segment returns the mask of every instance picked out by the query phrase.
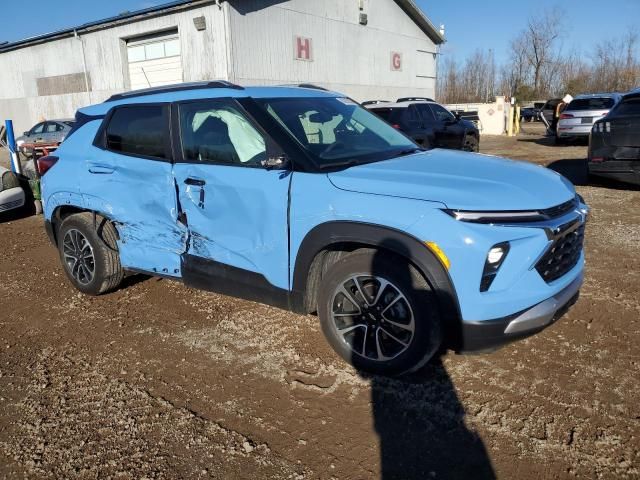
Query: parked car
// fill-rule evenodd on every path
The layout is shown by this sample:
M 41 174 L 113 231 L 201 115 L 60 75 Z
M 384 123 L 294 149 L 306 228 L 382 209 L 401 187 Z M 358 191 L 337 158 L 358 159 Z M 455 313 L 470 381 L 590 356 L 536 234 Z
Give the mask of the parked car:
M 457 149 L 474 152 L 479 150 L 480 135 L 477 126 L 471 121 L 462 119 L 451 112 L 444 107 L 432 101 L 422 100 L 407 100 L 399 102 L 367 106 L 368 109 L 389 123 L 395 128 L 403 132 L 424 148 L 442 148 Z
M 550 325 L 576 300 L 583 277 L 583 239 L 587 207 L 570 182 L 553 171 L 522 162 L 447 150 L 425 151 L 399 131 L 341 94 L 306 88 L 241 87 L 225 82 L 206 82 L 124 93 L 77 112 L 77 128 L 53 155 L 38 159 L 45 202 L 45 228 L 58 249 L 63 268 L 74 287 L 87 294 L 99 295 L 117 288 L 128 270 L 179 279 L 187 285 L 258 301 L 306 314 L 317 312 L 324 333 L 336 352 L 359 369 L 384 374 L 397 374 L 418 369 L 443 346 L 460 351 L 486 350 L 535 333 Z M 260 319 L 256 318 L 256 335 L 260 334 Z
M 0 213 L 20 208 L 24 206 L 25 200 L 25 193 L 19 182 L 17 176 L 12 172 L 4 167 L 0 167 Z
M 560 116 L 557 128 L 556 143 L 563 143 L 570 139 L 586 138 L 590 135 L 594 122 L 605 116 L 621 99 L 621 94 L 612 93 L 610 94 L 596 94 L 582 95 L 575 97 L 563 111 Z
M 534 108 L 530 107 L 523 107 L 520 111 L 520 121 L 522 122 L 526 121 L 527 122 L 532 122 L 538 120 L 540 112 Z
M 607 116 L 595 122 L 590 136 L 588 156 L 588 168 L 590 174 L 606 177 L 625 182 L 640 185 L 640 88 L 622 97 L 620 102 L 611 110 Z
M 21 136 L 16 139 L 16 144 L 17 148 L 24 153 L 29 153 L 27 148 L 24 147 L 25 144 L 30 145 L 48 145 L 52 144 L 57 145 L 61 143 L 66 137 L 73 127 L 74 119 L 54 119 L 40 122 L 27 131 Z
M 546 120 L 546 123 L 550 125 L 552 124 L 555 111 L 558 105 L 563 100 L 560 98 L 555 98 L 553 99 L 549 99 L 542 107 L 539 115 L 541 120 Z

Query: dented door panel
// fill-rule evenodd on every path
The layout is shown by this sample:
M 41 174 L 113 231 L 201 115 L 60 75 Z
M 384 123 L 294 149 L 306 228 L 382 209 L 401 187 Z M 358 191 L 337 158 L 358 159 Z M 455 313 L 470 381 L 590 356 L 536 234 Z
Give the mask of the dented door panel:
M 113 220 L 120 237 L 118 241 L 120 256 L 123 267 L 171 276 L 181 277 L 180 256 L 184 251 L 186 239 L 186 228 L 177 220 L 178 214 L 175 185 L 170 163 L 166 162 L 128 156 L 94 148 L 94 154 L 87 158 L 83 175 L 86 181 L 83 190 L 93 193 L 83 195 L 84 208 L 102 213 Z
M 260 273 L 274 286 L 285 289 L 289 289 L 288 272 L 288 232 L 287 215 L 290 172 L 231 166 L 185 163 L 179 163 L 174 165 L 174 173 L 180 193 L 180 205 L 186 214 L 190 235 L 188 250 L 189 254 L 252 272 Z

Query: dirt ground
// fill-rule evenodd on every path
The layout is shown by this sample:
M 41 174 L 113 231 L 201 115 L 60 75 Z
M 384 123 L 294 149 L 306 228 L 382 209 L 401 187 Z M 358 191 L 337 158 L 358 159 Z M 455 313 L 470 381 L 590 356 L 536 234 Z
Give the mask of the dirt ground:
M 589 185 L 583 171 L 586 146 L 554 147 L 538 125 L 527 125 L 519 138 L 482 138 L 482 151 L 547 164 L 571 177 L 594 211 L 587 232 L 587 273 L 580 300 L 564 318 L 541 334 L 489 354 L 470 356 L 447 354 L 409 378 L 393 379 L 361 376 L 332 353 L 323 338 L 315 316 L 298 316 L 270 307 L 190 289 L 176 282 L 135 276 L 119 291 L 95 299 L 77 293 L 65 279 L 55 250 L 48 242 L 39 217 L 0 220 L 0 478 L 222 479 L 370 479 L 509 479 L 640 478 L 640 190 L 601 182 Z

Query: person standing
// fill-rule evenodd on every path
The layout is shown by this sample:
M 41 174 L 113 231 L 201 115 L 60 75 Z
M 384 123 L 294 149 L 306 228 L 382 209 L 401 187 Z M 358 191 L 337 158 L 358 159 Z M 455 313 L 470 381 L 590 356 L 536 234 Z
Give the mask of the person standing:
M 557 134 L 557 128 L 560 117 L 562 113 L 573 99 L 573 98 L 570 94 L 566 94 L 562 99 L 557 105 L 555 109 L 552 122 L 551 129 L 554 134 Z

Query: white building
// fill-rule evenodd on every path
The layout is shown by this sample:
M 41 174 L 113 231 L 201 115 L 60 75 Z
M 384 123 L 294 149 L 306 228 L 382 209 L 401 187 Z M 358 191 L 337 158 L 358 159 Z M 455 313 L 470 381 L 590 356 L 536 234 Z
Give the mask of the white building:
M 112 94 L 131 89 L 182 82 L 221 79 L 244 85 L 312 83 L 343 92 L 357 100 L 381 99 L 392 100 L 404 96 L 435 96 L 436 52 L 445 39 L 412 0 L 183 0 L 47 34 L 0 46 L 0 120 L 13 119 L 16 131 L 21 132 L 43 118 L 70 117 L 81 106 L 103 101 Z

